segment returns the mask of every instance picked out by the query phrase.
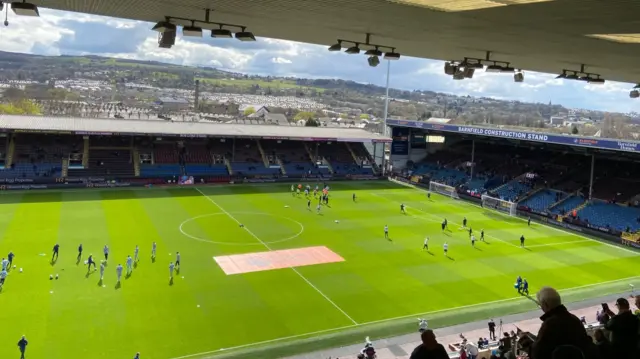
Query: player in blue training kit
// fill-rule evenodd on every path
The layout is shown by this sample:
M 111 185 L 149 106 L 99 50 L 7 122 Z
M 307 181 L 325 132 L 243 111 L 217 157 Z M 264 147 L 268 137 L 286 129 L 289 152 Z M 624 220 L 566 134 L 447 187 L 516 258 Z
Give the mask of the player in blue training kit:
M 90 271 L 92 265 L 94 266 L 94 270 L 98 269 L 97 268 L 96 264 L 93 259 L 92 255 L 89 255 L 88 260 L 87 258 L 88 271 Z
M 126 260 L 127 271 L 126 274 L 128 275 L 132 274 L 133 268 L 133 260 L 131 256 L 128 256 Z
M 5 281 L 5 280 L 8 275 L 7 271 L 3 269 L 4 270 L 0 271 L 0 291 L 4 285 Z
M 522 294 L 524 294 L 529 295 L 528 284 L 528 283 L 526 279 L 523 280 L 523 285 Z
M 107 260 L 108 260 L 109 252 L 109 248 L 105 243 L 104 249 L 103 247 L 104 259 Z
M 120 282 L 121 280 L 123 270 L 123 266 L 120 264 L 118 264 L 117 268 L 116 266 L 117 282 Z
M 518 276 L 516 280 L 516 285 L 518 293 L 521 293 L 522 289 L 522 280 L 521 276 Z
M 1 269 L 6 271 L 9 266 L 9 261 L 7 259 L 3 258 L 2 257 L 1 264 Z
M 59 244 L 55 244 L 53 248 L 53 252 L 51 261 L 57 260 L 59 255 Z

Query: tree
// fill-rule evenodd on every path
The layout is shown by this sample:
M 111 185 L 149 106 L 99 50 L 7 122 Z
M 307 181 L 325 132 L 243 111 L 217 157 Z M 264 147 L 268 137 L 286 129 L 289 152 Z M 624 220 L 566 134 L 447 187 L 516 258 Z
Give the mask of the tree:
M 247 107 L 244 111 L 244 116 L 248 116 L 255 113 L 256 112 L 255 108 L 250 106 L 251 107 Z
M 306 120 L 305 125 L 307 127 L 319 127 L 320 125 L 318 121 L 312 118 L 310 118 Z
M 360 114 L 360 119 L 368 119 L 370 118 L 368 114 Z
M 41 115 L 42 111 L 41 107 L 33 101 L 27 99 L 8 103 L 0 104 L 0 114 L 17 115 Z
M 571 133 L 575 135 L 576 135 L 580 132 L 579 131 L 576 125 L 574 124 L 572 127 Z
M 306 111 L 300 111 L 294 116 L 294 120 L 298 121 L 301 120 L 308 120 L 313 119 L 315 118 L 315 114 L 314 112 Z

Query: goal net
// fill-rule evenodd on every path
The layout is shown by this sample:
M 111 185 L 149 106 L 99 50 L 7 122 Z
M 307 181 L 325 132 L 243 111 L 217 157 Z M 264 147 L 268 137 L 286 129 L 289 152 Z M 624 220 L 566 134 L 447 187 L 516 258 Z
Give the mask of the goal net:
M 455 199 L 459 199 L 459 197 L 455 187 L 451 186 L 445 184 L 432 181 L 430 181 L 429 186 L 429 190 L 432 192 L 441 194 Z
M 516 216 L 517 212 L 517 204 L 513 202 L 508 201 L 486 195 L 481 195 L 482 202 L 482 206 L 485 208 L 493 209 L 509 213 L 512 216 Z

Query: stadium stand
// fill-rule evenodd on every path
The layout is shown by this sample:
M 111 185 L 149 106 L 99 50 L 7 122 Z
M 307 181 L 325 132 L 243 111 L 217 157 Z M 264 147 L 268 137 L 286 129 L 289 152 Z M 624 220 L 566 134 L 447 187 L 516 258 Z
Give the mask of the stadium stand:
M 303 142 L 299 141 L 261 140 L 261 142 L 266 155 L 271 163 L 277 164 L 279 159 L 284 171 L 288 175 L 303 175 L 316 174 L 319 172 L 311 161 L 310 157 L 305 148 Z
M 564 215 L 568 213 L 583 204 L 586 200 L 580 195 L 573 195 L 566 197 L 566 199 L 549 208 L 549 211 L 554 214 Z
M 517 201 L 529 192 L 532 188 L 531 184 L 527 182 L 520 180 L 513 180 L 493 190 L 501 199 L 513 202 Z
M 640 209 L 638 208 L 623 206 L 613 203 L 607 203 L 603 201 L 594 200 L 583 208 L 577 211 L 579 219 L 595 226 L 614 229 L 619 231 L 634 232 L 640 230 Z
M 281 174 L 281 170 L 280 166 L 270 167 L 265 166 L 265 164 L 262 160 L 262 156 L 259 150 L 257 140 L 241 139 L 236 140 L 235 149 L 231 162 L 231 166 L 234 173 L 240 176 L 276 176 Z
M 550 189 L 542 189 L 532 195 L 526 199 L 520 202 L 519 205 L 530 209 L 539 212 L 544 212 L 550 207 L 554 204 L 565 198 L 567 194 L 563 192 Z
M 69 175 L 72 176 L 86 177 L 91 176 L 110 176 L 133 177 L 135 174 L 131 151 L 126 149 L 110 150 L 103 150 L 89 149 L 89 164 L 88 168 L 80 169 L 69 169 Z

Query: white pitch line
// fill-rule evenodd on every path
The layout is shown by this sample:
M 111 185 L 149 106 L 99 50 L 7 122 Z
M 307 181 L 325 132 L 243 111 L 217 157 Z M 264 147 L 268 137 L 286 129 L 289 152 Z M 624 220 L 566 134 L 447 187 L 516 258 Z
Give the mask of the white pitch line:
M 355 325 L 358 325 L 358 322 L 357 322 L 332 300 L 318 288 L 313 284 L 294 267 L 290 267 L 293 271 L 295 273 L 322 296 L 339 311 Z M 240 225 L 242 224 L 233 215 L 228 212 L 214 200 L 209 196 L 203 193 L 199 188 L 195 187 L 198 192 L 216 206 L 231 219 Z M 263 241 L 255 234 L 251 230 L 244 226 L 245 231 L 253 237 L 259 242 L 266 248 L 270 251 L 273 251 L 268 244 Z
M 448 308 L 428 312 L 424 312 L 401 316 L 378 320 L 351 325 L 300 334 L 240 345 L 232 347 L 224 348 L 172 358 L 170 359 L 184 359 L 198 357 L 210 354 L 215 354 L 227 351 L 240 349 L 294 339 L 326 333 L 359 327 L 369 325 L 410 318 L 422 317 L 430 315 L 470 308 L 513 301 L 522 301 L 528 297 L 520 296 L 508 298 L 485 302 Z M 562 293 L 570 291 L 620 282 L 640 278 L 640 276 L 633 276 L 624 278 L 562 289 L 558 291 Z

